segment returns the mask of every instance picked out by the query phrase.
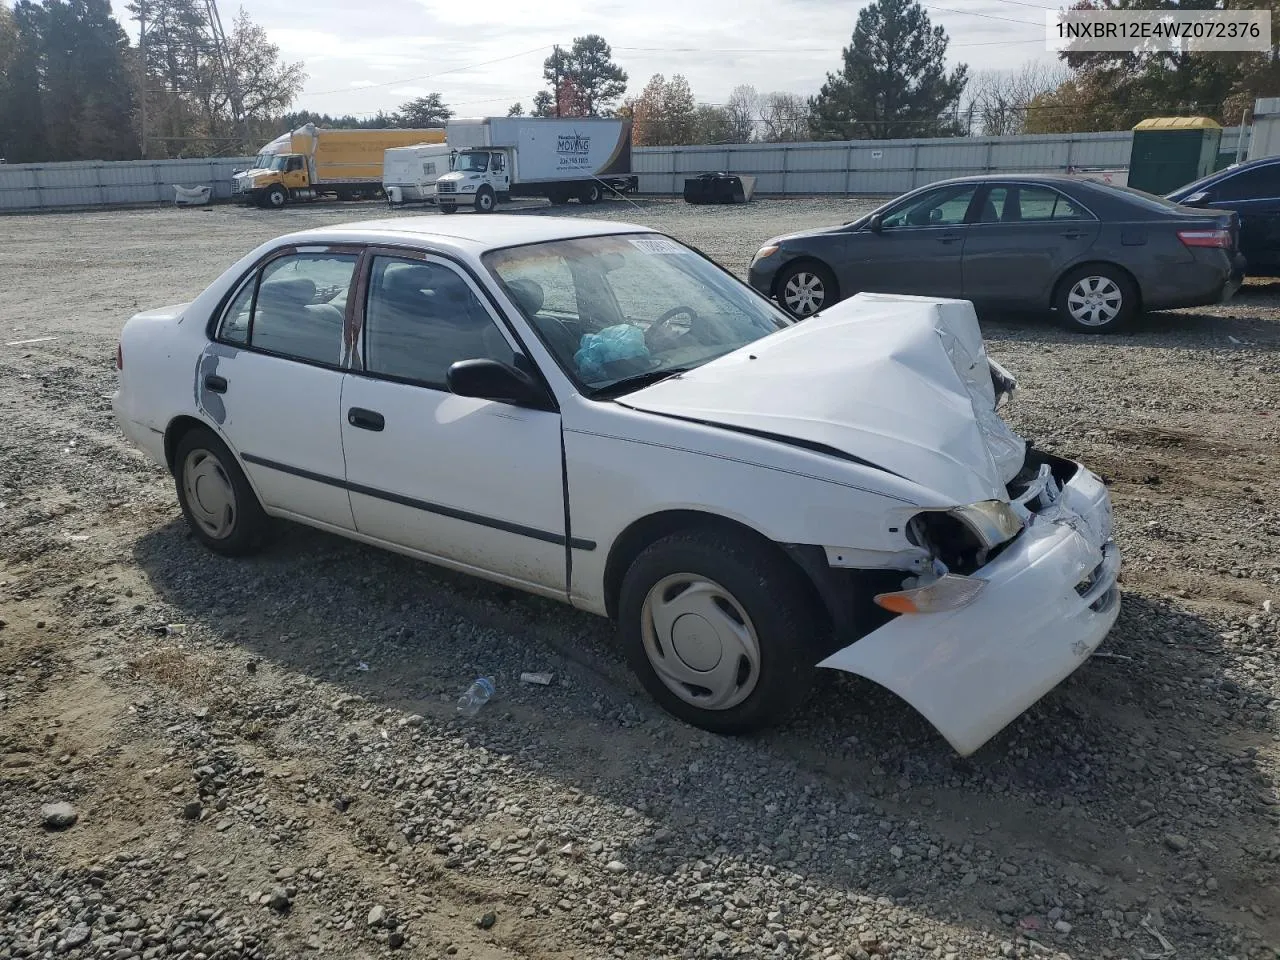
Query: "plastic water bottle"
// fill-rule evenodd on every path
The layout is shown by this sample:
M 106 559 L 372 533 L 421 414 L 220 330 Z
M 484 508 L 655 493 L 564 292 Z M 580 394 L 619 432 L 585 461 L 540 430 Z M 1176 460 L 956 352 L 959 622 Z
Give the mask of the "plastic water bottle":
M 495 692 L 494 678 L 490 677 L 481 677 L 474 681 L 458 700 L 457 710 L 460 715 L 467 718 L 474 717 Z

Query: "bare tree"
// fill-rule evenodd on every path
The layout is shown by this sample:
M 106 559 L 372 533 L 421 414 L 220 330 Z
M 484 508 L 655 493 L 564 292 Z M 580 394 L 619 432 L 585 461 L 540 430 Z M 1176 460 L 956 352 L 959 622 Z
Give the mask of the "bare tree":
M 796 94 L 781 92 L 772 92 L 760 98 L 760 111 L 763 129 L 763 139 L 769 142 L 790 142 L 809 140 L 809 129 L 810 109 L 807 99 Z
M 727 142 L 747 143 L 757 138 L 756 128 L 760 117 L 760 96 L 753 86 L 744 84 L 734 88 L 724 106 L 724 110 L 728 121 L 726 136 Z
M 1060 64 L 1032 60 L 1015 70 L 991 70 L 979 72 L 969 84 L 970 99 L 962 114 L 971 134 L 979 132 L 988 136 L 1014 135 L 1026 132 L 1028 109 L 1034 100 L 1057 89 L 1068 77 L 1069 71 Z

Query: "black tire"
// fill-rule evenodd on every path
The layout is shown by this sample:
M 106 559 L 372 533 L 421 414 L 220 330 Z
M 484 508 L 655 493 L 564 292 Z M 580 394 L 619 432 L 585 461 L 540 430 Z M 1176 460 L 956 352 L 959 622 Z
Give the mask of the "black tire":
M 287 192 L 281 185 L 277 184 L 269 188 L 264 195 L 264 205 L 269 208 L 274 209 L 278 209 L 282 208 L 286 205 L 288 198 Z
M 830 269 L 823 264 L 811 260 L 798 262 L 785 266 L 775 281 L 775 298 L 784 311 L 797 319 L 804 319 L 840 300 L 841 296 L 835 276 Z
M 582 185 L 578 193 L 578 199 L 581 204 L 587 205 L 591 205 L 600 201 L 603 196 L 603 192 L 599 182 L 591 181 Z
M 213 551 L 231 556 L 249 555 L 260 549 L 266 537 L 270 522 L 235 457 L 217 435 L 205 427 L 195 427 L 183 435 L 174 451 L 173 470 L 178 499 L 184 516 L 195 538 Z M 214 496 L 209 498 L 215 505 L 219 498 L 218 484 L 224 481 L 233 496 L 230 506 L 231 519 L 227 533 L 217 534 L 206 519 L 211 512 L 208 505 L 201 503 L 202 484 L 214 486 Z M 193 462 L 199 473 L 198 478 L 192 476 Z
M 639 554 L 623 578 L 618 605 L 619 633 L 628 662 L 647 691 L 667 712 L 692 725 L 721 734 L 743 734 L 780 723 L 796 708 L 812 685 L 820 627 L 814 594 L 800 572 L 765 544 L 736 531 L 704 528 L 677 533 L 656 541 Z M 743 699 L 714 710 L 701 707 L 676 694 L 655 668 L 646 647 L 648 637 L 656 636 L 646 604 L 652 590 L 685 574 L 706 579 L 712 587 L 721 587 L 746 617 L 745 629 L 755 631 L 759 664 L 753 686 Z M 738 682 L 742 683 L 744 661 L 733 664 Z M 694 644 L 706 638 L 695 625 L 692 636 Z M 681 658 L 672 642 L 665 658 Z M 674 586 L 678 600 L 682 588 Z
M 496 196 L 492 188 L 486 185 L 481 187 L 477 193 L 474 202 L 474 208 L 477 213 L 492 213 L 496 206 Z
M 548 189 L 547 196 L 551 204 L 559 206 L 568 203 L 571 198 L 569 192 L 564 187 L 553 187 Z
M 457 212 L 457 207 L 456 203 L 445 203 L 443 202 L 439 204 L 440 210 L 442 214 L 453 214 Z
M 1084 265 L 1067 273 L 1059 282 L 1055 291 L 1053 306 L 1059 320 L 1077 332 L 1098 334 L 1118 332 L 1132 321 L 1139 311 L 1139 292 L 1133 281 L 1122 269 L 1106 264 Z

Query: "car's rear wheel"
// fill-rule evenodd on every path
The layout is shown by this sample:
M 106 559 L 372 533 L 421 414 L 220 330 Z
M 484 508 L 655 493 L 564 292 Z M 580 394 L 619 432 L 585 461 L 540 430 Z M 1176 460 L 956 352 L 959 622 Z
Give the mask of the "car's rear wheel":
M 212 431 L 203 427 L 195 427 L 182 436 L 174 453 L 174 470 L 178 499 L 185 518 L 195 537 L 212 550 L 229 555 L 245 555 L 260 549 L 269 525 L 269 520 L 232 453 Z
M 1138 308 L 1138 294 L 1135 286 L 1127 274 L 1117 268 L 1102 264 L 1084 266 L 1069 273 L 1058 285 L 1054 306 L 1060 318 L 1075 330 L 1090 333 L 1109 333 L 1120 329 L 1132 319 Z
M 778 278 L 776 286 L 778 303 L 792 316 L 801 319 L 810 316 L 839 299 L 836 280 L 831 271 L 822 264 L 806 261 L 786 267 Z
M 629 663 L 648 692 L 666 711 L 693 725 L 719 733 L 745 733 L 779 723 L 799 704 L 811 684 L 819 625 L 811 590 L 799 571 L 767 545 L 744 533 L 706 528 L 673 534 L 650 545 L 637 557 L 623 579 L 618 608 L 620 634 Z

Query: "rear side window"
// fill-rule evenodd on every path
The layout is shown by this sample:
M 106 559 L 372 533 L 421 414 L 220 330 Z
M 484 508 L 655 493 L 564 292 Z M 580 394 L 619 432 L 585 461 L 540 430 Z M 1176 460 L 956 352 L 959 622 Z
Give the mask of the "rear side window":
M 218 339 L 299 360 L 337 366 L 341 363 L 346 302 L 357 258 L 354 254 L 305 253 L 283 256 L 271 261 L 245 281 L 228 305 L 220 323 Z
M 979 223 L 1009 223 L 1091 219 L 1091 215 L 1081 206 L 1052 188 L 1026 185 L 995 186 L 989 190 L 978 219 Z

